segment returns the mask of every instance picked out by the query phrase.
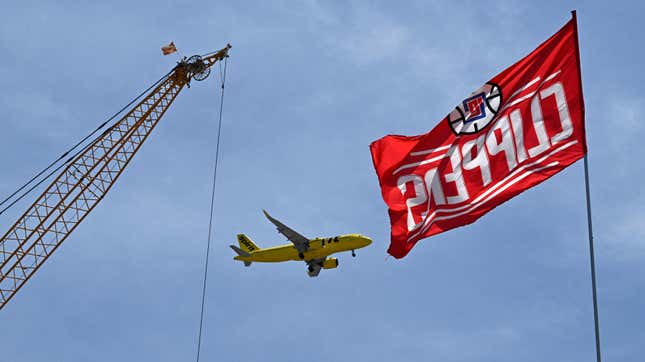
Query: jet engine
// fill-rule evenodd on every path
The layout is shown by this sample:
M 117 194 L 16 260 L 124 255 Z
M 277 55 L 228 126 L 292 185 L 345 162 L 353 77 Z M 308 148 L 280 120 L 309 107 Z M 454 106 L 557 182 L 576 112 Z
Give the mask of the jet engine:
M 332 269 L 338 267 L 339 263 L 338 264 L 338 259 L 334 258 L 329 258 L 325 260 L 324 261 L 322 265 L 323 269 Z

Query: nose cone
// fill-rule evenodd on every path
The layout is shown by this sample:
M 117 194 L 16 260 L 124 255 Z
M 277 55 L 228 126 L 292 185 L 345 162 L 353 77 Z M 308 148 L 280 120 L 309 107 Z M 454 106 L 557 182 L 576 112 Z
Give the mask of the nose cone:
M 362 236 L 361 241 L 362 247 L 364 247 L 369 245 L 373 242 L 372 241 L 369 237 Z

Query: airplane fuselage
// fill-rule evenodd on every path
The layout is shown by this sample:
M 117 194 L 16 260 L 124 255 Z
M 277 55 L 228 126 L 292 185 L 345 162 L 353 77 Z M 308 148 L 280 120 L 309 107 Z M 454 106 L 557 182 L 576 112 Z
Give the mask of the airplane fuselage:
M 264 248 L 254 251 L 250 251 L 248 256 L 237 255 L 233 259 L 246 262 L 274 262 L 297 261 L 317 259 L 323 259 L 332 254 L 340 252 L 354 250 L 362 248 L 372 243 L 371 239 L 365 236 L 358 234 L 348 234 L 329 238 L 317 238 L 309 240 L 309 248 L 301 255 L 297 250 L 293 244 L 282 245 L 268 248 Z

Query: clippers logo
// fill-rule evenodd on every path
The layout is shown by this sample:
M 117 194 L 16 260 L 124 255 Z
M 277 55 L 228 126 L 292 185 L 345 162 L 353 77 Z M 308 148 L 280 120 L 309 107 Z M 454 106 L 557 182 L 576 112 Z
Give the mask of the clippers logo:
M 457 134 L 473 134 L 482 130 L 493 121 L 500 108 L 502 101 L 502 94 L 499 86 L 493 83 L 488 82 L 474 92 L 452 111 L 447 118 L 453 132 Z
M 469 111 L 465 123 L 474 121 L 486 117 L 485 102 L 485 93 L 481 93 L 477 95 L 467 99 L 463 101 L 463 108 Z

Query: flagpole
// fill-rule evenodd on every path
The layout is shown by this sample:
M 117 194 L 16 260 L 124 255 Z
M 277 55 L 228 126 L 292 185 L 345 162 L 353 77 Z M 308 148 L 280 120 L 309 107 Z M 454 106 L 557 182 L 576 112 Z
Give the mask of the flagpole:
M 592 291 L 594 318 L 595 330 L 596 352 L 597 362 L 601 362 L 599 326 L 596 285 L 595 262 L 593 239 L 591 209 L 590 192 L 588 168 L 588 158 L 586 153 L 584 159 L 584 172 L 585 176 L 586 198 L 587 211 L 588 231 L 589 243 L 590 259 L 591 271 Z
M 592 294 L 594 318 L 596 353 L 596 358 L 597 362 L 601 362 L 600 339 L 597 294 L 596 282 L 595 263 L 591 209 L 590 188 L 588 165 L 588 151 L 586 148 L 586 131 L 585 134 L 585 144 L 584 167 L 585 184 L 587 213 L 588 233 L 592 288 Z M 584 120 L 584 100 L 582 86 L 581 67 L 579 49 L 578 32 L 576 10 L 572 10 L 571 13 L 575 29 L 576 53 L 579 69 L 579 77 L 580 93 L 583 104 L 582 103 L 583 118 Z

